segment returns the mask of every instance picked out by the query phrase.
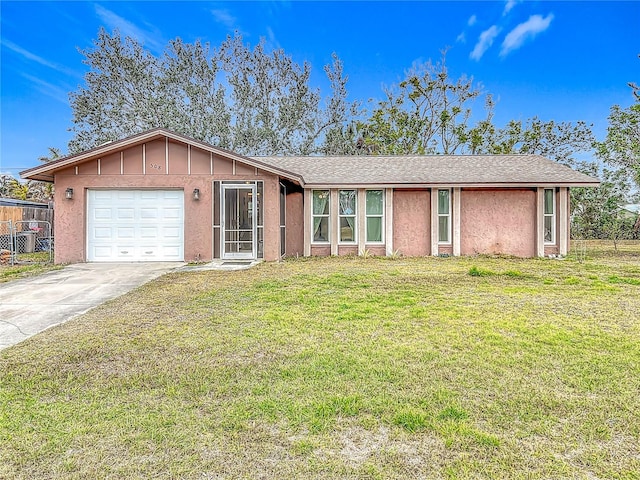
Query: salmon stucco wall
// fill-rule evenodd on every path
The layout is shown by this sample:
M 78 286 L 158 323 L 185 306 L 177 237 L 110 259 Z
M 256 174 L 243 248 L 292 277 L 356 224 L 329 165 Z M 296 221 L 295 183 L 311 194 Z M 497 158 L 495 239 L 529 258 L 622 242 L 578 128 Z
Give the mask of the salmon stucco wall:
M 425 256 L 430 254 L 430 192 L 426 190 L 407 190 L 395 189 L 393 199 L 393 249 L 407 256 Z
M 467 190 L 463 189 L 461 193 L 460 218 L 460 243 L 462 255 L 485 254 L 504 254 L 525 257 L 534 257 L 536 253 L 536 191 L 521 189 L 487 190 Z
M 354 255 L 352 256 L 358 255 L 358 247 L 353 245 L 339 245 L 338 248 L 338 255 Z
M 299 192 L 288 193 L 286 197 L 286 230 L 285 255 L 289 257 L 304 256 L 304 215 L 303 194 L 300 190 Z
M 280 257 L 280 209 L 279 205 L 280 199 L 280 185 L 277 177 L 268 177 L 264 179 L 264 198 L 263 202 L 264 220 L 264 259 L 268 261 L 278 260 Z
M 264 182 L 264 260 L 277 260 L 280 255 L 280 237 L 279 180 L 277 176 L 245 166 L 227 159 L 219 158 L 195 147 L 189 150 L 187 146 L 179 143 L 154 140 L 143 145 L 138 145 L 97 158 L 88 159 L 85 163 L 62 170 L 55 175 L 55 262 L 60 263 L 74 263 L 86 261 L 87 237 L 86 229 L 87 193 L 88 189 L 184 189 L 184 261 L 207 261 L 213 259 L 213 227 L 212 223 L 213 201 L 213 180 L 247 181 L 260 180 Z M 66 188 L 74 188 L 74 197 L 69 200 L 64 197 Z M 200 192 L 199 200 L 193 199 L 193 191 L 197 188 Z
M 59 264 L 84 262 L 86 253 L 85 248 L 85 215 L 86 209 L 84 187 L 78 182 L 74 182 L 75 177 L 69 178 L 65 176 L 56 175 L 54 199 L 55 210 L 54 225 L 55 236 L 54 263 Z M 69 187 L 73 188 L 75 197 L 71 200 L 65 199 L 65 190 Z
M 311 245 L 311 256 L 330 256 L 331 254 L 331 249 L 330 245 Z

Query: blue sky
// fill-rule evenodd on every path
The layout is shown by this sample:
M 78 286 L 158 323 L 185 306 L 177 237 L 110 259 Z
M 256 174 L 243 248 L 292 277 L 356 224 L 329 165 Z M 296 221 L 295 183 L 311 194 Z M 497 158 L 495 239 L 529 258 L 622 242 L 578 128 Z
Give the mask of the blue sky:
M 285 2 L 192 2 L 116 1 L 90 2 L 4 1 L 0 1 L 0 69 L 1 81 L 0 172 L 13 174 L 38 164 L 38 157 L 48 154 L 48 147 L 58 147 L 65 153 L 72 119 L 67 94 L 82 85 L 87 68 L 78 49 L 90 48 L 101 26 L 136 38 L 155 54 L 161 54 L 168 40 L 179 37 L 190 43 L 199 38 L 216 46 L 236 30 L 253 46 L 264 36 L 269 47 L 282 48 L 298 62 L 307 61 L 313 65 L 313 83 L 327 93 L 322 69 L 335 51 L 344 62 L 351 100 L 382 99 L 384 86 L 399 82 L 414 62 L 439 59 L 442 48 L 449 47 L 447 63 L 454 78 L 465 73 L 481 83 L 497 100 L 495 124 L 502 125 L 512 118 L 524 120 L 536 115 L 544 120 L 593 122 L 596 135 L 603 138 L 611 105 L 629 106 L 634 101 L 626 82 L 640 83 L 640 2 L 556 2 L 552 1 L 448 2 L 338 2 L 289 1 Z

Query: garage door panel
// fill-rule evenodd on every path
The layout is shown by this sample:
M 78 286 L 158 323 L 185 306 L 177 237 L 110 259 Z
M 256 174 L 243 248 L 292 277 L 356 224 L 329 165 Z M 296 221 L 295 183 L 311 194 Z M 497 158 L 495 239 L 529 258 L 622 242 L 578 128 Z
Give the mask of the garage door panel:
M 140 199 L 145 200 L 158 200 L 164 198 L 164 196 L 163 192 L 159 191 L 141 191 L 140 198 Z
M 116 238 L 117 240 L 126 239 L 134 239 L 136 235 L 135 234 L 135 228 L 131 227 L 118 227 L 117 230 L 117 234 Z
M 119 200 L 130 201 L 134 201 L 136 198 L 136 192 L 138 191 L 132 190 L 116 190 L 118 191 L 113 191 L 111 195 L 111 198 L 116 198 Z
M 172 259 L 177 261 L 181 260 L 182 250 L 180 245 L 175 245 L 173 246 L 169 245 L 165 245 L 161 247 L 161 255 L 168 259 Z
M 116 247 L 115 252 L 116 256 L 116 260 L 126 260 L 131 261 L 138 260 L 136 253 L 136 248 L 132 245 L 120 245 Z
M 159 255 L 161 253 L 160 251 L 160 247 L 157 245 L 139 245 L 138 247 L 139 253 L 139 255 L 143 258 L 152 258 Z
M 109 227 L 98 227 L 93 229 L 93 238 L 97 239 L 106 240 L 110 239 L 112 236 L 112 229 Z
M 148 208 L 141 208 L 140 211 L 140 217 L 143 219 L 158 219 L 160 215 L 159 214 L 160 208 L 158 207 L 150 207 L 152 208 L 146 207 Z
M 114 198 L 114 191 L 102 190 L 95 190 L 93 195 L 96 200 L 110 200 Z
M 156 190 L 127 190 L 119 191 L 88 190 L 87 261 L 182 261 L 184 257 L 184 192 L 179 190 L 164 191 Z
M 135 217 L 135 209 L 133 208 L 117 208 L 116 213 L 116 220 L 119 221 L 123 220 L 127 220 L 132 221 Z
M 93 218 L 97 219 L 106 220 L 111 220 L 113 216 L 113 210 L 110 208 L 97 208 L 93 210 Z
M 163 210 L 162 215 L 163 213 L 163 218 L 168 219 L 179 219 L 182 214 L 181 210 L 177 208 L 168 208 Z
M 162 230 L 162 236 L 166 238 L 175 239 L 181 238 L 181 229 L 177 227 L 163 227 Z
M 140 228 L 140 237 L 143 239 L 154 239 L 158 238 L 159 235 L 158 228 L 154 226 L 146 226 Z
M 114 255 L 114 248 L 110 246 L 95 246 L 92 250 L 93 258 L 94 256 L 95 261 L 99 261 L 100 259 L 108 261 L 111 260 Z
M 179 190 L 172 190 L 170 191 L 162 191 L 161 193 L 163 198 L 169 200 L 171 199 L 176 200 L 182 201 L 184 196 L 184 192 Z

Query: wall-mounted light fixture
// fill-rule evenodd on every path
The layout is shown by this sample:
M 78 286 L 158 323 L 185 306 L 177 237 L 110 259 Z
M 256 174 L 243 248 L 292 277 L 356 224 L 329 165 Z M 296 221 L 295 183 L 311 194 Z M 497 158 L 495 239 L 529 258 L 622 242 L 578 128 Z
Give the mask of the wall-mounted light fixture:
M 196 187 L 193 191 L 193 199 L 197 201 L 198 200 L 200 199 L 200 190 L 197 188 Z
M 73 193 L 74 195 L 73 188 L 70 187 L 65 190 L 65 198 L 70 200 L 71 199 L 73 198 Z

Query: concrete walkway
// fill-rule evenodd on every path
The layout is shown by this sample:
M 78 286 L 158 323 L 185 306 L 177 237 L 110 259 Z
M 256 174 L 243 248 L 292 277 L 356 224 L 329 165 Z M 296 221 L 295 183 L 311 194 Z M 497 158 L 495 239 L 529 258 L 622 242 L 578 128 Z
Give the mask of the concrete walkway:
M 0 284 L 0 350 L 16 344 L 46 329 L 75 317 L 106 301 L 119 296 L 172 270 L 182 268 L 185 263 L 169 262 L 148 263 L 91 263 L 70 265 L 63 269 L 49 272 L 42 275 Z

